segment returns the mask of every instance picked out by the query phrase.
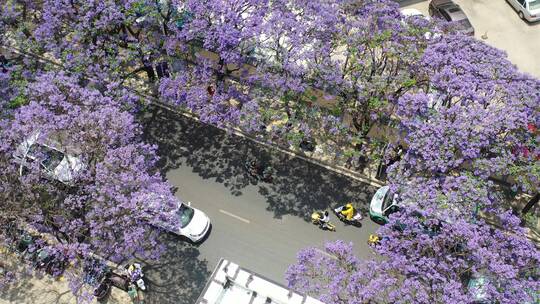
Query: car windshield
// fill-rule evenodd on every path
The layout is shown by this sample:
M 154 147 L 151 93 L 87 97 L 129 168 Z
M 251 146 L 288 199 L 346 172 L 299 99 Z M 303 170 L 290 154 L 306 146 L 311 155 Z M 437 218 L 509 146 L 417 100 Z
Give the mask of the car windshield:
M 529 5 L 529 10 L 535 10 L 540 9 L 540 0 L 534 0 L 536 1 L 532 1 L 528 3 Z
M 177 213 L 180 219 L 180 228 L 185 228 L 191 221 L 194 215 L 194 209 L 190 208 L 190 207 L 183 204 L 182 204 L 178 210 Z
M 393 195 L 389 189 L 386 193 L 383 201 L 382 210 L 384 210 L 390 206 L 392 204 L 393 200 Z
M 63 153 L 46 146 L 38 144 L 34 144 L 29 148 L 28 155 L 36 159 L 39 159 L 44 167 L 49 170 L 54 170 L 60 163 L 64 157 Z
M 459 28 L 466 30 L 467 30 L 473 27 L 472 26 L 468 19 L 462 19 L 455 22 L 459 25 Z

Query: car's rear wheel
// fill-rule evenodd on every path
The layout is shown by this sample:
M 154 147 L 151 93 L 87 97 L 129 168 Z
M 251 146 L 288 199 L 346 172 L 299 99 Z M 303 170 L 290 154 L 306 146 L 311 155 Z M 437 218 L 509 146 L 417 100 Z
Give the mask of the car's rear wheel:
M 525 19 L 524 16 L 523 12 L 521 10 L 518 15 L 519 15 L 520 18 L 524 20 Z
M 370 218 L 376 223 L 380 225 L 382 225 L 386 224 L 386 222 L 383 218 L 376 216 L 371 216 L 370 214 Z

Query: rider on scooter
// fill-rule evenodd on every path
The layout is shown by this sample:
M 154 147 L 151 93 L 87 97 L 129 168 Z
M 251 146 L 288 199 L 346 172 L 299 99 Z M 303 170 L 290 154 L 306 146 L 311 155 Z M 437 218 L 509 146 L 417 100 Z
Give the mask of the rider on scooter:
M 342 215 L 348 220 L 351 220 L 356 212 L 353 205 L 351 203 L 347 203 L 346 205 L 336 208 L 336 212 L 338 212 Z
M 329 224 L 330 219 L 328 211 L 324 211 L 322 214 L 322 216 L 319 220 L 321 224 L 322 227 L 325 228 L 329 229 L 328 222 Z
M 247 167 L 250 172 L 256 172 L 258 167 L 257 161 L 255 159 L 251 159 L 247 161 L 246 164 Z

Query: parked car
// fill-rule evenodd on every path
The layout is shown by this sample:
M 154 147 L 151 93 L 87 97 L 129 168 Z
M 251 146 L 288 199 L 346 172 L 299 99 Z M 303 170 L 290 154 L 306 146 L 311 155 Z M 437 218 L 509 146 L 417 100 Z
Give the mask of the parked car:
M 34 132 L 18 146 L 14 154 L 15 162 L 19 164 L 19 174 L 23 175 L 25 171 L 31 168 L 33 163 L 38 162 L 40 167 L 49 178 L 59 181 L 65 184 L 71 184 L 76 174 L 82 171 L 85 167 L 83 163 L 79 157 L 73 154 L 67 153 L 67 147 L 64 147 L 52 138 L 52 136 L 48 138 L 44 138 L 39 130 Z
M 370 205 L 369 214 L 371 219 L 376 222 L 380 224 L 384 224 L 388 222 L 388 216 L 393 213 L 399 210 L 396 200 L 396 195 L 390 191 L 389 186 L 383 186 L 377 190 L 371 201 Z
M 430 16 L 435 17 L 446 20 L 446 21 L 456 23 L 460 31 L 467 35 L 474 36 L 474 29 L 472 25 L 464 12 L 459 5 L 455 4 L 452 0 L 432 0 L 429 4 L 429 12 Z
M 172 226 L 162 223 L 156 223 L 154 224 L 174 234 L 182 236 L 187 238 L 193 242 L 199 242 L 204 238 L 210 229 L 211 225 L 209 217 L 203 212 L 198 209 L 191 207 L 191 202 L 180 203 L 176 212 L 179 225 Z
M 540 0 L 507 0 L 513 8 L 517 11 L 520 18 L 526 20 L 530 22 L 540 21 Z
M 429 16 L 425 16 L 422 12 L 416 9 L 412 8 L 405 8 L 400 10 L 402 17 L 402 21 L 405 25 L 406 20 L 410 19 L 411 18 L 419 18 L 423 19 L 427 22 L 431 22 L 431 18 Z M 430 31 L 428 31 L 424 34 L 424 38 L 429 39 L 441 37 L 439 33 L 434 33 Z
M 467 284 L 467 289 L 472 297 L 472 303 L 477 304 L 487 304 L 492 302 L 488 298 L 486 288 L 492 281 L 487 277 L 482 275 L 478 275 L 470 278 Z
M 405 8 L 400 10 L 402 15 L 406 18 L 412 17 L 416 17 L 423 18 L 427 20 L 430 20 L 430 17 L 423 15 L 422 12 L 416 9 L 412 8 Z
M 471 304 L 488 304 L 497 303 L 491 299 L 488 293 L 488 285 L 495 285 L 496 288 L 500 290 L 504 290 L 504 279 L 498 278 L 495 275 L 481 272 L 468 278 L 467 285 L 467 290 L 471 296 Z M 523 299 L 519 304 L 535 304 L 540 303 L 540 292 L 535 290 L 527 289 L 523 289 L 530 299 L 527 300 Z

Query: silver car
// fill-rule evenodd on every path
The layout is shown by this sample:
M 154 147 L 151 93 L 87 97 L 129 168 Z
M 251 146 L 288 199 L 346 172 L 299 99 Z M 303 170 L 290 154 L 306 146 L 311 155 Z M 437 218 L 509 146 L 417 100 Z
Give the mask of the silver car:
M 49 178 L 59 181 L 65 184 L 71 184 L 76 174 L 83 170 L 85 167 L 80 158 L 65 152 L 65 148 L 55 141 L 50 138 L 44 138 L 39 130 L 34 132 L 20 144 L 13 155 L 16 163 L 19 164 L 19 174 L 23 175 L 24 171 L 29 169 L 33 163 L 38 162 L 40 167 Z
M 519 17 L 530 22 L 540 21 L 540 0 L 507 0 L 511 5 L 518 13 Z
M 451 0 L 432 0 L 429 4 L 429 14 L 433 17 L 445 20 L 452 23 L 456 24 L 458 30 L 463 33 L 470 36 L 474 36 L 475 31 L 467 16 L 466 15 L 459 5 L 458 5 Z

